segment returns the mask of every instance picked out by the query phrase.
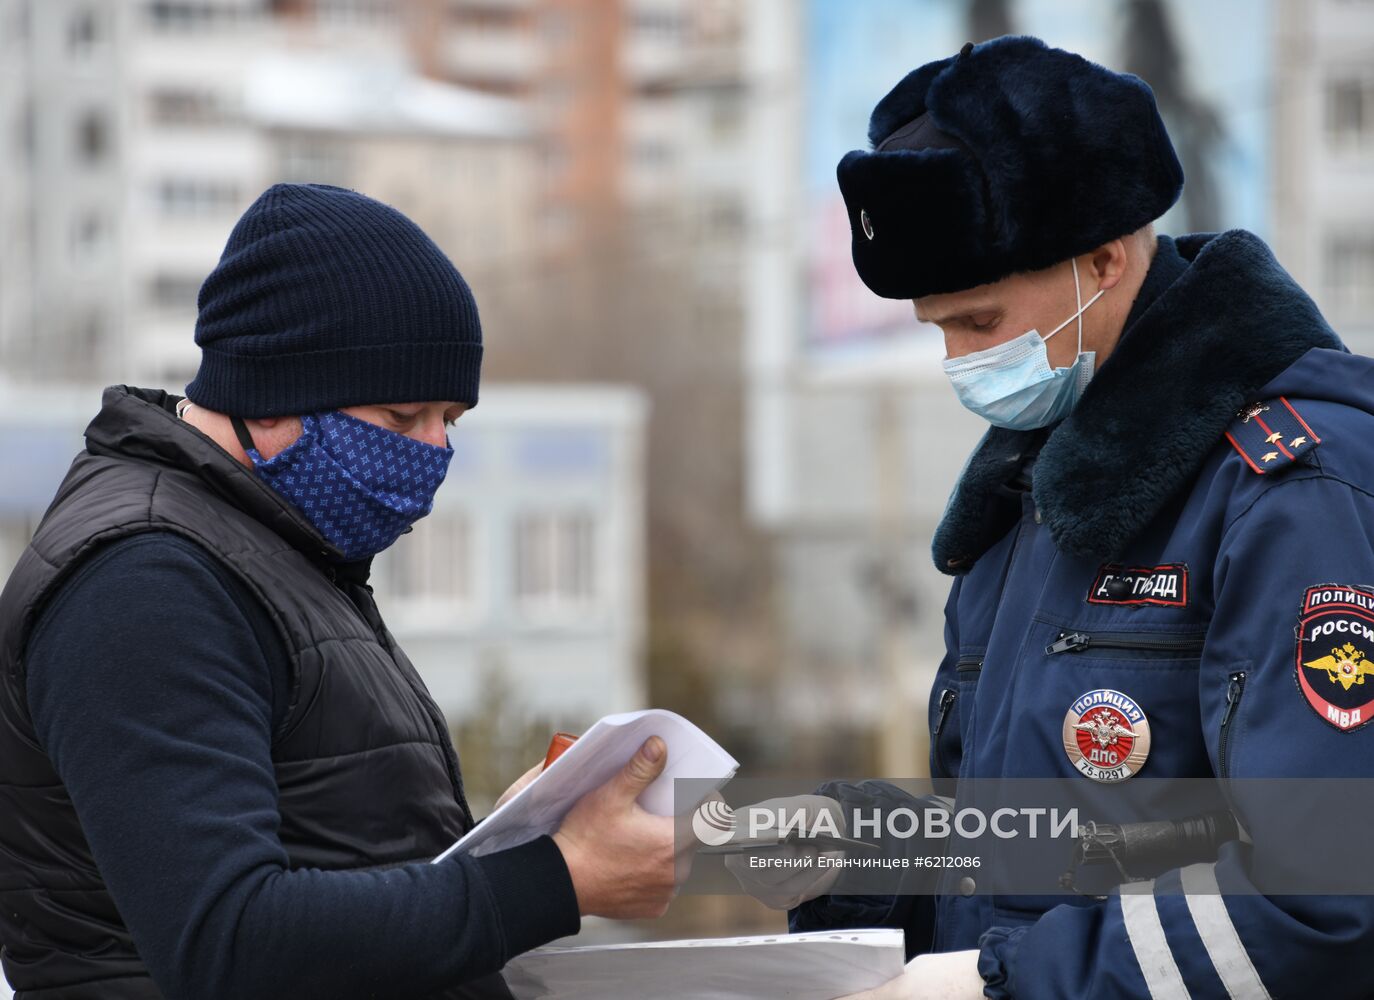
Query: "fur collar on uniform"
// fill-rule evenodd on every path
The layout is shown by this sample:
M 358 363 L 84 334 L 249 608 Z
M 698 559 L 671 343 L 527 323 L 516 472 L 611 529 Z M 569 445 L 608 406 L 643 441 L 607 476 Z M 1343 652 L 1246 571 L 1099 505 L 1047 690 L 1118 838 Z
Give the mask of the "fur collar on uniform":
M 1072 413 L 1049 433 L 1032 470 L 1032 495 L 1058 548 L 1069 554 L 1114 559 L 1176 493 L 1190 482 L 1237 412 L 1262 387 L 1313 347 L 1345 349 L 1311 300 L 1255 234 L 1239 229 L 1217 234 L 1188 234 L 1173 242 L 1189 265 L 1128 324 L 1118 345 L 1089 384 Z M 932 551 L 936 567 L 947 574 L 962 574 L 1013 525 L 1021 505 L 1008 503 L 1000 489 L 1044 431 L 1009 431 L 993 427 L 968 462 L 935 535 Z

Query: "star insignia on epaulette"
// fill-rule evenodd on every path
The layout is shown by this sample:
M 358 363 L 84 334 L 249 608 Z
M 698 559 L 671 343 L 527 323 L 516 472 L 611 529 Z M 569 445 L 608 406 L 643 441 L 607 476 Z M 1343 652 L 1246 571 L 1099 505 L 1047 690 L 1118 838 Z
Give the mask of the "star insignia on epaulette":
M 1294 464 L 1311 464 L 1311 460 L 1304 456 L 1322 441 L 1286 397 L 1280 396 L 1266 402 L 1250 402 L 1241 407 L 1224 436 L 1253 472 L 1263 475 L 1273 473 Z

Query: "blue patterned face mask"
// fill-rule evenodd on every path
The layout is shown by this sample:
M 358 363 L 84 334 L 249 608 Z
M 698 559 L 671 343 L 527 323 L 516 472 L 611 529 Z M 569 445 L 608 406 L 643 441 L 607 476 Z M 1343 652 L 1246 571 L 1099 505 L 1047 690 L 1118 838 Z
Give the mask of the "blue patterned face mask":
M 444 479 L 454 450 L 421 442 L 338 410 L 301 416 L 302 433 L 296 441 L 268 460 L 261 457 L 241 419 L 232 418 L 236 433 L 260 477 L 295 506 L 350 561 L 374 555 L 390 546 L 411 524 L 431 511 L 435 492 Z

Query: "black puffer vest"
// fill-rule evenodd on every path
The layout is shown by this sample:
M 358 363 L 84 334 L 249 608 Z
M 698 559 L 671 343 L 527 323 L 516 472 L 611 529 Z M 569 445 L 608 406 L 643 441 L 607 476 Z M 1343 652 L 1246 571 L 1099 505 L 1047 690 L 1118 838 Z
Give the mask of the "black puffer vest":
M 25 692 L 25 645 L 39 614 L 58 586 L 102 544 L 140 532 L 169 531 L 193 540 L 240 578 L 270 612 L 291 662 L 290 703 L 273 739 L 272 754 L 279 791 L 280 835 L 293 868 L 354 869 L 434 857 L 473 825 L 444 718 L 382 621 L 366 585 L 341 579 L 327 559 L 337 553 L 296 510 L 209 438 L 176 418 L 171 395 L 119 386 L 106 389 L 102 409 L 87 429 L 87 450 L 77 457 L 0 597 L 0 930 L 14 987 L 21 997 L 46 1000 L 75 995 L 141 999 L 159 997 L 95 865 L 75 811 L 31 725 Z

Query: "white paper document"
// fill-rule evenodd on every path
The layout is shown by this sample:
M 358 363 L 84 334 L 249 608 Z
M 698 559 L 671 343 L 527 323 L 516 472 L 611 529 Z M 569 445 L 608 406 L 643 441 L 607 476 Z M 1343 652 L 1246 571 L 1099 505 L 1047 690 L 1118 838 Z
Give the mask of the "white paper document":
M 880 985 L 897 976 L 904 966 L 903 932 L 897 929 L 864 929 L 847 931 L 565 948 L 544 947 L 513 958 L 501 972 L 516 1000 L 644 1000 L 648 998 L 676 998 L 680 1000 L 829 1000 Z
M 648 811 L 660 816 L 673 815 L 673 780 L 677 778 L 707 779 L 718 789 L 735 773 L 739 763 L 697 726 L 678 714 L 658 708 L 603 717 L 528 785 L 437 858 L 436 863 L 457 850 L 478 856 L 516 846 L 554 832 L 578 799 L 613 778 L 650 736 L 659 736 L 667 745 L 667 761 L 662 774 L 640 795 L 638 802 Z M 684 804 L 694 809 L 698 802 Z

